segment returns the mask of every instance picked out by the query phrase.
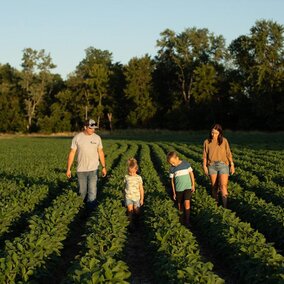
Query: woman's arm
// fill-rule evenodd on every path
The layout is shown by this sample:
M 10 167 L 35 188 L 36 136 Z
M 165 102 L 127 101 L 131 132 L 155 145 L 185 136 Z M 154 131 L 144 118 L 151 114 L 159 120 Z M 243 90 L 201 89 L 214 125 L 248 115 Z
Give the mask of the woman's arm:
M 204 141 L 203 148 L 203 168 L 205 175 L 208 175 L 207 158 L 207 154 L 208 156 L 207 150 L 206 141 Z
M 208 175 L 207 158 L 205 156 L 203 159 L 203 168 L 205 175 Z
M 230 173 L 233 174 L 235 173 L 235 169 L 233 160 L 232 153 L 228 142 L 227 140 L 226 147 L 226 155 L 229 162 L 230 169 Z

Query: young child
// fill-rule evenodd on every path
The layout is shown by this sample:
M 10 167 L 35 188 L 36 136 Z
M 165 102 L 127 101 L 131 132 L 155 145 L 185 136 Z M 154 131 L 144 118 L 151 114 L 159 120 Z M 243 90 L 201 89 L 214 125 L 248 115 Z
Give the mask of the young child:
M 132 222 L 133 217 L 137 217 L 139 213 L 139 209 L 144 203 L 144 191 L 142 178 L 141 176 L 137 174 L 138 168 L 138 164 L 136 159 L 132 158 L 131 157 L 128 161 L 128 174 L 124 177 L 125 187 L 124 191 L 125 195 L 125 203 L 127 208 L 127 212 L 129 217 L 130 222 Z
M 179 211 L 183 213 L 183 206 L 185 211 L 185 222 L 186 226 L 189 226 L 190 205 L 190 201 L 192 194 L 195 190 L 195 180 L 194 176 L 193 171 L 190 164 L 186 161 L 180 159 L 175 151 L 172 151 L 167 154 L 167 162 L 171 165 L 170 170 L 170 175 L 173 194 L 173 199 L 177 201 Z

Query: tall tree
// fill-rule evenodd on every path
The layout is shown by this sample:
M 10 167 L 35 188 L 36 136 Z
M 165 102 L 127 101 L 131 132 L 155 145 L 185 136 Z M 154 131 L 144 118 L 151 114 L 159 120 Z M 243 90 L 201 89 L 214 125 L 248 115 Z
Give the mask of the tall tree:
M 44 49 L 37 51 L 30 48 L 26 48 L 23 52 L 22 65 L 23 69 L 21 75 L 22 79 L 21 84 L 25 92 L 25 103 L 27 119 L 27 130 L 30 131 L 32 121 L 36 116 L 36 111 L 39 105 L 43 100 L 43 98 L 50 90 L 47 89 L 48 84 L 52 81 L 51 70 L 57 66 L 52 63 L 52 61 L 50 54 L 46 54 Z
M 127 110 L 127 99 L 124 94 L 124 90 L 126 86 L 125 76 L 124 71 L 124 66 L 120 63 L 114 63 L 111 68 L 111 74 L 109 82 L 109 95 L 106 97 L 104 107 L 106 113 L 108 117 L 109 123 L 108 127 L 111 129 L 114 127 L 122 128 L 126 127 L 125 114 Z
M 24 122 L 24 113 L 22 110 L 22 102 L 19 95 L 21 91 L 18 84 L 19 80 L 19 72 L 8 64 L 2 65 L 0 64 L 0 132 L 17 131 L 21 131 L 25 130 Z
M 254 26 L 250 29 L 250 34 L 245 36 L 243 35 L 234 40 L 229 47 L 231 53 L 240 79 L 239 84 L 241 87 L 241 92 L 246 98 L 250 100 L 252 108 L 249 116 L 257 123 L 252 126 L 259 127 L 278 127 L 283 124 L 284 112 L 283 90 L 284 82 L 284 27 L 272 21 L 261 20 L 256 22 Z M 272 125 L 282 116 L 282 122 L 278 121 L 277 125 Z
M 150 120 L 155 114 L 156 108 L 153 103 L 152 96 L 153 96 L 152 83 L 152 74 L 154 67 L 153 63 L 151 59 L 148 55 L 143 56 L 145 57 L 139 58 L 135 57 L 131 59 L 125 69 L 126 85 L 125 91 L 125 95 L 128 100 L 130 109 L 127 118 L 129 125 L 136 126 L 147 126 Z
M 100 124 L 100 121 L 103 114 L 104 106 L 104 99 L 108 96 L 109 79 L 111 72 L 110 70 L 111 66 L 112 56 L 110 52 L 105 50 L 104 51 L 97 49 L 93 47 L 89 47 L 86 51 L 86 56 L 78 65 L 75 73 L 78 79 L 79 89 L 79 95 L 83 100 L 85 112 L 85 120 L 89 115 L 96 116 L 98 124 Z
M 158 52 L 157 60 L 167 57 L 176 67 L 176 74 L 178 78 L 180 97 L 186 105 L 190 106 L 191 99 L 195 94 L 199 99 L 200 95 L 200 88 L 197 88 L 198 83 L 203 77 L 197 78 L 200 74 L 200 77 L 206 69 L 209 75 L 213 74 L 212 69 L 214 65 L 222 61 L 225 55 L 225 42 L 223 36 L 216 36 L 205 29 L 189 28 L 177 35 L 173 30 L 168 29 L 161 33 L 161 38 L 157 42 L 157 46 L 160 48 Z M 211 90 L 205 90 L 207 94 L 211 94 L 214 89 L 213 85 L 215 82 L 214 76 L 210 76 L 209 78 L 206 78 L 206 84 L 203 88 L 203 91 L 206 86 Z M 210 82 L 209 79 L 213 79 Z

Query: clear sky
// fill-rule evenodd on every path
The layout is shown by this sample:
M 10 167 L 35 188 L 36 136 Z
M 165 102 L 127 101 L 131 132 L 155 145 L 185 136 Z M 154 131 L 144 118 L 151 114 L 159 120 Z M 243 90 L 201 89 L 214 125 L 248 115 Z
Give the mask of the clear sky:
M 1 14 L 0 21 L 0 33 L 1 37 L 0 50 L 0 64 L 7 63 L 20 70 L 22 57 L 24 48 L 31 48 L 37 50 L 43 49 L 50 54 L 57 67 L 54 72 L 60 74 L 64 80 L 67 74 L 74 71 L 76 67 L 85 56 L 85 49 L 92 46 L 98 49 L 111 51 L 114 62 L 125 64 L 133 57 L 140 57 L 146 54 L 153 56 L 157 54 L 156 42 L 160 37 L 160 33 L 168 28 L 178 33 L 182 32 L 186 28 L 207 28 L 216 35 L 223 35 L 228 45 L 231 41 L 241 35 L 249 34 L 251 28 L 257 20 L 263 19 L 275 21 L 284 26 L 284 0 L 156 0 L 7 0 L 3 0 L 0 7 Z

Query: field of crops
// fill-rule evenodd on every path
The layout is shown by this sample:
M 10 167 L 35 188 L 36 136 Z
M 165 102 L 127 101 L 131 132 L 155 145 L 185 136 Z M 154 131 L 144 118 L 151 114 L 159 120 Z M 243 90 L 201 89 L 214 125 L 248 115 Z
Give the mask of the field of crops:
M 228 209 L 216 205 L 209 193 L 209 180 L 202 172 L 202 142 L 207 136 L 185 136 L 166 133 L 166 135 L 117 136 L 105 135 L 103 141 L 108 171 L 107 178 L 99 178 L 98 204 L 91 216 L 86 217 L 84 205 L 77 193 L 76 175 L 69 181 L 65 177 L 66 162 L 72 137 L 16 137 L 0 138 L 0 283 L 268 283 L 284 283 L 284 150 L 281 138 L 267 135 L 261 136 L 262 143 L 257 143 L 256 137 L 232 135 L 230 139 L 237 174 L 230 176 Z M 192 201 L 191 216 L 192 227 L 189 229 L 182 225 L 176 205 L 169 194 L 168 165 L 166 161 L 166 153 L 170 150 L 176 150 L 182 158 L 188 160 L 193 167 L 197 185 Z M 129 157 L 136 157 L 139 162 L 140 172 L 143 179 L 145 192 L 145 201 L 140 222 L 134 231 L 128 229 L 129 222 L 123 204 L 123 178 L 126 171 L 126 162 Z

